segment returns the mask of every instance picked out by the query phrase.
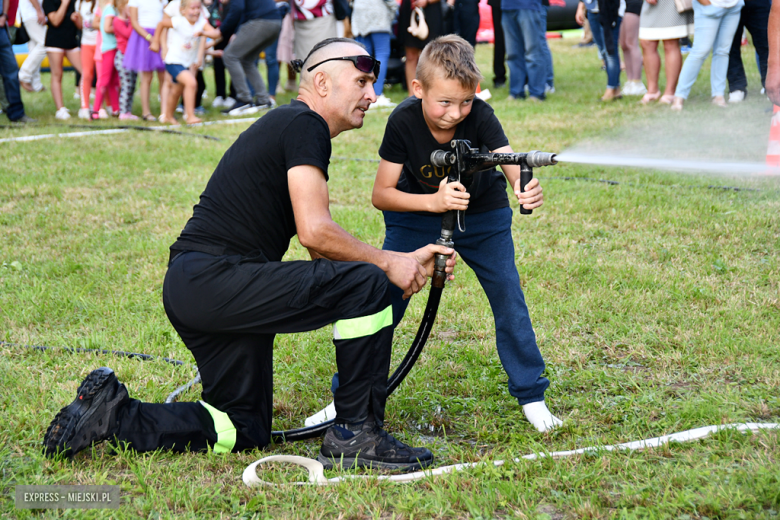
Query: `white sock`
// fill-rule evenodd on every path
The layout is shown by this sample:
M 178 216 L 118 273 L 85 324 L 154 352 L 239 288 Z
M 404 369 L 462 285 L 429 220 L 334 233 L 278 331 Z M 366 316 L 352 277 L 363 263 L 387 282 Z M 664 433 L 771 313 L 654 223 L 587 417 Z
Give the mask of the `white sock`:
M 533 426 L 540 432 L 546 432 L 563 424 L 563 422 L 552 414 L 547 407 L 544 401 L 538 401 L 521 406 L 526 417 Z
M 336 416 L 335 404 L 332 402 L 320 411 L 309 417 L 305 421 L 305 427 L 314 426 L 335 418 Z

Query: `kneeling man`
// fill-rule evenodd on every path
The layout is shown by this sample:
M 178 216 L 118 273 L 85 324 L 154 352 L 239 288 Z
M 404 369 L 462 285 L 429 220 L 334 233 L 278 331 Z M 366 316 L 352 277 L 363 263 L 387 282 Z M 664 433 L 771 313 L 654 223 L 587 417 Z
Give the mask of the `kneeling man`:
M 433 456 L 428 449 L 408 447 L 383 430 L 393 328 L 389 284 L 397 285 L 408 297 L 422 289 L 433 268 L 434 253 L 452 254 L 453 250 L 433 245 L 405 254 L 379 250 L 355 239 L 330 218 L 327 182 L 332 138 L 344 131 L 361 127 L 369 105 L 376 100 L 373 88 L 379 65 L 356 41 L 335 38 L 318 43 L 304 62 L 299 98 L 271 112 L 249 127 L 225 153 L 177 241 L 171 247 L 171 257 L 163 288 L 164 305 L 168 317 L 195 358 L 203 382 L 202 402 L 157 404 L 132 399 L 111 370 L 105 367 L 92 372 L 79 387 L 75 401 L 60 411 L 43 438 L 46 454 L 74 454 L 96 441 L 124 442 L 139 452 L 159 450 L 234 452 L 268 445 L 272 429 L 272 354 L 275 334 L 310 331 L 332 323 L 340 384 L 335 394 L 336 424 L 327 431 L 319 458 L 329 467 L 336 463 L 408 470 L 430 465 Z M 281 261 L 295 234 L 310 253 L 313 261 Z

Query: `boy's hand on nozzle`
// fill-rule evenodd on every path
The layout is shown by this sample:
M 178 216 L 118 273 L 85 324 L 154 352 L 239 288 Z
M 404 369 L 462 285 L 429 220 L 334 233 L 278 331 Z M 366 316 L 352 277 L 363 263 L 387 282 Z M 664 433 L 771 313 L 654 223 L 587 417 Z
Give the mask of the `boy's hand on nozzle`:
M 525 192 L 521 192 L 520 178 L 515 182 L 514 191 L 519 204 L 524 208 L 529 210 L 537 208 L 543 205 L 543 191 L 538 179 L 534 178 L 525 186 Z
M 467 210 L 470 195 L 466 190 L 465 186 L 458 182 L 450 183 L 445 176 L 440 183 L 438 191 L 434 197 L 434 206 L 432 209 L 433 212 L 442 213 L 451 210 Z

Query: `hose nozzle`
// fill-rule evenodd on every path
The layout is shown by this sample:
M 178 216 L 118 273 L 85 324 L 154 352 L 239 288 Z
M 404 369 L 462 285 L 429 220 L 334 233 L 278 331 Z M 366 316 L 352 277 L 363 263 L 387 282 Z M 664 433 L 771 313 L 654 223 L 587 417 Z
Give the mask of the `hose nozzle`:
M 457 159 L 455 153 L 443 151 L 444 150 L 436 150 L 431 153 L 430 161 L 432 165 L 438 167 L 443 167 L 452 165 L 456 163 Z
M 532 151 L 528 153 L 526 159 L 528 166 L 532 168 L 553 165 L 557 164 L 557 154 L 538 151 Z

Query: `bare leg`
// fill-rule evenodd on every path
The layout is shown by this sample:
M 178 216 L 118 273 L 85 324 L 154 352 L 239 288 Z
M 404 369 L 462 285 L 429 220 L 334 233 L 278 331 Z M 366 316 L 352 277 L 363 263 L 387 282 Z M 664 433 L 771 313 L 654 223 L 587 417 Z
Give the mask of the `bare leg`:
M 679 42 L 676 38 L 675 40 L 663 40 L 665 59 L 666 85 L 664 92 L 664 96 L 674 96 L 682 65 L 682 57 Z
M 197 79 L 188 71 L 184 71 L 177 76 L 177 82 L 183 85 L 184 106 L 188 124 L 193 124 L 202 122 L 202 120 L 196 117 L 194 113 L 196 92 L 197 92 Z
M 178 99 L 181 94 L 183 87 L 182 83 L 176 83 L 171 85 L 171 87 L 167 89 L 169 98 L 165 104 L 165 112 L 161 112 L 160 123 L 177 124 L 174 114 Z
M 405 73 L 409 97 L 413 95 L 412 84 L 413 78 L 415 80 L 417 64 L 421 53 L 421 49 L 410 47 L 406 47 L 405 50 L 406 57 L 405 68 Z
M 652 94 L 659 93 L 660 57 L 658 51 L 658 41 L 650 40 L 640 40 L 643 56 L 645 73 L 647 80 L 647 88 L 648 94 Z
M 51 72 L 50 81 L 50 86 L 53 99 L 57 110 L 63 107 L 62 82 L 64 53 L 58 52 L 47 52 Z
M 167 74 L 165 70 L 162 70 L 157 72 L 158 78 L 159 89 L 161 108 L 160 113 L 163 114 L 167 112 L 168 92 L 172 83 Z M 174 107 L 175 110 L 175 104 Z
M 142 113 L 144 117 L 151 114 L 150 101 L 150 90 L 153 77 L 153 72 L 149 71 L 141 71 L 141 91 Z

